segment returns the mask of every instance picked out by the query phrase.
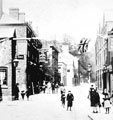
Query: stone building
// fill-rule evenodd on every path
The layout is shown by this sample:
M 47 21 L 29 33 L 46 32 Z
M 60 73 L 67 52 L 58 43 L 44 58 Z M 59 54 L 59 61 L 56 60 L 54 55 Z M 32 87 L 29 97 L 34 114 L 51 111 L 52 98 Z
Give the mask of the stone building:
M 9 9 L 9 15 L 5 14 L 2 14 L 0 20 L 0 79 L 2 86 L 3 95 L 6 96 L 8 96 L 9 99 L 13 99 L 14 93 L 14 87 L 16 83 L 19 83 L 20 92 L 22 90 L 25 90 L 29 88 L 31 94 L 37 92 L 38 81 L 39 71 L 39 51 L 38 51 L 42 46 L 42 45 L 39 39 L 33 39 L 36 38 L 36 35 L 31 26 L 28 22 L 25 22 L 25 13 L 20 13 L 18 8 L 13 8 Z
M 99 89 L 100 89 L 103 93 L 106 88 L 111 94 L 111 92 L 113 89 L 113 68 L 112 70 L 113 66 L 113 38 L 112 34 L 113 28 L 113 21 L 104 21 L 103 25 L 99 30 L 96 41 L 95 46 L 95 50 L 96 66 L 96 75 L 97 85 Z
M 65 87 L 67 84 L 67 65 L 63 62 L 58 62 L 58 69 L 60 73 L 61 80 L 61 84 L 62 82 Z

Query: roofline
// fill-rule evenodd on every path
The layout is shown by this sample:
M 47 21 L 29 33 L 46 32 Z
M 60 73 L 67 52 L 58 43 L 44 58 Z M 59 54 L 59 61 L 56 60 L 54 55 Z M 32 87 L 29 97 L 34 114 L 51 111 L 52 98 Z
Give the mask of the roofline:
M 31 31 L 35 34 L 33 35 L 36 36 L 35 32 L 32 27 L 28 22 L 23 22 L 25 23 L 0 23 L 0 26 L 22 26 L 20 25 L 25 26 L 26 26 L 30 29 L 28 30 L 33 30 Z
M 53 46 L 49 46 L 58 52 L 59 54 L 59 51 Z

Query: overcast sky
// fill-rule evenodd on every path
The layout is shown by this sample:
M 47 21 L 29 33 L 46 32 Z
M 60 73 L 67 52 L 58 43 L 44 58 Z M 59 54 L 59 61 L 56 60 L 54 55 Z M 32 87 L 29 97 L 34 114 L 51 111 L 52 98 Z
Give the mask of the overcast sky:
M 80 41 L 81 38 L 85 37 L 90 38 L 93 44 L 96 38 L 96 34 L 99 27 L 99 23 L 101 22 L 102 24 L 102 20 L 103 12 L 107 9 L 112 9 L 113 7 L 113 0 L 3 0 L 3 8 L 4 12 L 8 13 L 8 9 L 12 7 L 18 7 L 20 10 L 20 12 L 25 12 L 26 14 L 26 21 L 32 21 L 33 25 L 34 28 L 38 28 L 39 33 L 39 37 L 43 38 L 44 39 L 62 39 L 62 37 L 66 34 L 70 36 L 76 41 Z

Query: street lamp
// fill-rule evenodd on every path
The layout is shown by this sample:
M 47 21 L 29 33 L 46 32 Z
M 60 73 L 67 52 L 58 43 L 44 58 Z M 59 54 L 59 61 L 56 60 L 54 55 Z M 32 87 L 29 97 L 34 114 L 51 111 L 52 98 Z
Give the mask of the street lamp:
M 16 79 L 16 67 L 18 66 L 18 62 L 19 62 L 17 58 L 15 58 L 15 60 L 14 58 L 12 62 L 13 66 L 13 67 L 12 71 L 13 69 L 12 74 L 12 100 L 15 100 L 15 91 Z
M 13 64 L 15 68 L 18 66 L 18 62 L 19 62 L 17 58 L 16 57 L 13 61 Z
M 91 83 L 91 71 L 92 65 L 90 64 L 88 64 L 88 71 L 89 79 L 89 83 Z

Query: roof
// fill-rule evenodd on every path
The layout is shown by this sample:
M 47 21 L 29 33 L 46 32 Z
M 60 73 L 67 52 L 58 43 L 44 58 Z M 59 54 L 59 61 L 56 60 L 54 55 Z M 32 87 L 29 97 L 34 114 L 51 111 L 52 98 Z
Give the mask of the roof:
M 18 24 L 22 23 L 18 20 L 13 19 L 11 16 L 4 13 L 1 18 L 0 20 L 0 24 L 15 24 L 13 23 Z
M 0 28 L 0 38 L 9 38 L 14 37 L 14 34 L 15 28 Z

